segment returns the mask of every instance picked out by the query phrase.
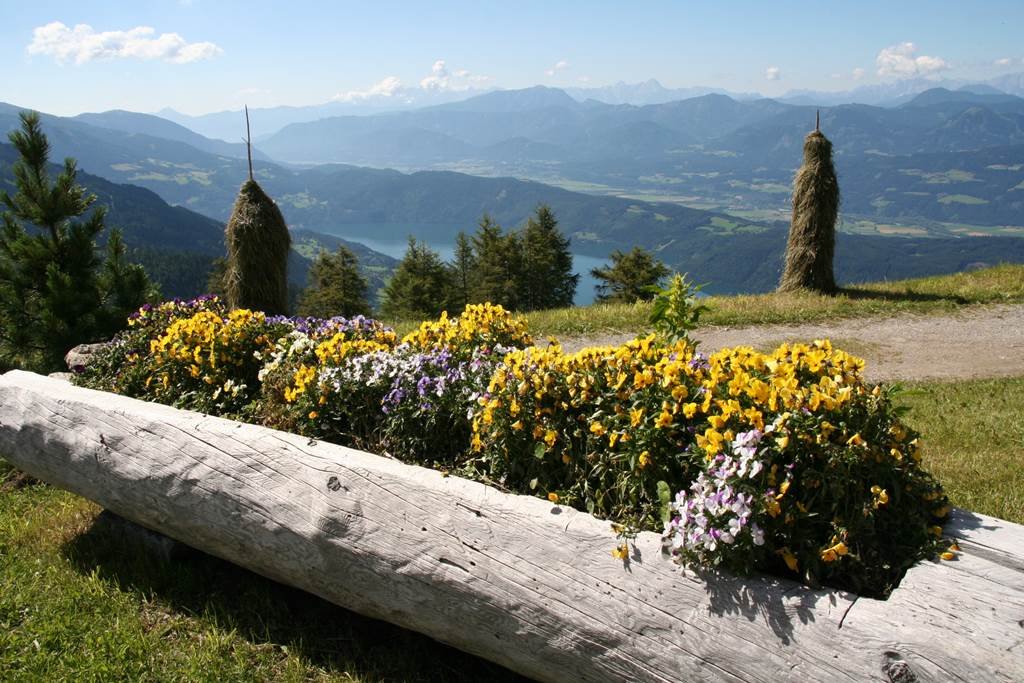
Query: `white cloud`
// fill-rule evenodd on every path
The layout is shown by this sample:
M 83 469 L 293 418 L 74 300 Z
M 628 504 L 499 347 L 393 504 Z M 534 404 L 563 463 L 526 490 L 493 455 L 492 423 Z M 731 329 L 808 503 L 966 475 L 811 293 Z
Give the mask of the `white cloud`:
M 862 80 L 866 73 L 864 68 L 857 67 L 852 70 L 852 78 L 855 80 Z
M 553 77 L 557 73 L 566 69 L 570 66 L 567 60 L 560 60 L 550 68 L 545 70 L 545 74 L 549 77 Z
M 420 80 L 420 87 L 426 90 L 445 90 L 449 88 L 450 82 L 450 75 L 447 69 L 445 60 L 436 60 L 429 75 Z
M 578 77 L 577 80 L 580 83 L 586 84 L 591 81 L 591 77 L 587 75 L 585 75 Z
M 52 22 L 33 29 L 33 39 L 27 49 L 29 53 L 52 56 L 59 64 L 72 61 L 78 66 L 97 59 L 121 59 L 160 60 L 172 63 L 183 64 L 212 58 L 222 53 L 222 49 L 210 42 L 187 43 L 178 33 L 166 33 L 158 35 L 152 27 L 140 26 L 124 31 L 97 32 L 88 24 L 77 24 L 73 29 L 60 22 Z
M 475 74 L 467 69 L 460 69 L 450 72 L 444 60 L 439 59 L 432 65 L 431 74 L 420 80 L 419 88 L 430 91 L 443 91 L 447 90 L 456 91 L 467 90 L 475 86 L 481 86 L 493 81 L 492 77 L 480 74 Z
M 924 76 L 948 69 L 949 65 L 941 57 L 922 55 L 916 56 L 917 46 L 911 42 L 905 42 L 881 50 L 876 58 L 877 73 L 881 76 L 896 76 L 901 77 Z
M 994 65 L 1000 67 L 1005 67 L 1009 66 L 1013 64 L 1014 60 L 1010 58 L 1002 58 L 994 61 Z
M 356 102 L 379 97 L 410 99 L 418 90 L 433 91 L 463 91 L 492 82 L 492 77 L 480 74 L 475 74 L 466 69 L 459 69 L 452 72 L 448 69 L 445 60 L 437 60 L 433 65 L 430 74 L 420 80 L 418 86 L 407 86 L 396 76 L 388 76 L 367 89 L 341 92 L 330 98 L 334 101 L 347 102 Z
M 400 79 L 395 76 L 389 76 L 376 83 L 366 90 L 358 91 L 350 91 L 336 94 L 331 100 L 345 102 L 355 102 L 368 99 L 374 97 L 391 97 L 402 94 L 404 87 Z
M 781 72 L 778 66 L 769 66 L 765 71 L 765 79 L 772 81 L 776 81 L 781 79 Z

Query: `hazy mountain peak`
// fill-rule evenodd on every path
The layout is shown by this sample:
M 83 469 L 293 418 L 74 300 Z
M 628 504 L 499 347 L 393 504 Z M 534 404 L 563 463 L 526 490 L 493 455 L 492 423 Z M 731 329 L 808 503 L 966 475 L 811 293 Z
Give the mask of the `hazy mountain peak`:
M 556 107 L 576 108 L 580 103 L 561 89 L 540 85 L 527 88 L 514 90 L 497 90 L 460 101 L 436 106 L 431 108 L 435 110 L 489 112 L 517 112 Z
M 962 89 L 952 90 L 942 87 L 927 89 L 900 106 L 909 108 L 951 103 L 980 104 L 992 104 L 1019 101 L 1020 98 L 1004 93 L 992 88 L 995 93 L 978 93 L 972 89 Z
M 612 85 L 580 88 L 566 88 L 565 92 L 579 101 L 593 100 L 613 105 L 628 104 L 638 106 L 659 104 L 695 98 L 713 93 L 727 95 L 737 99 L 757 99 L 762 96 L 757 93 L 735 93 L 719 88 L 700 86 L 677 88 L 666 88 L 657 79 L 651 78 L 645 81 L 634 83 L 618 82 Z
M 966 92 L 982 95 L 1005 95 L 1010 94 L 991 85 L 980 83 L 974 83 L 958 87 L 956 90 Z

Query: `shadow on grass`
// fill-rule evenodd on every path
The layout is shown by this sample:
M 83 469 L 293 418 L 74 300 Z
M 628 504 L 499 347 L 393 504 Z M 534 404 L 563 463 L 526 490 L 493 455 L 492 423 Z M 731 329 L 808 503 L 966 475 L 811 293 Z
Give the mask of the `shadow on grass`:
M 943 301 L 957 305 L 966 305 L 971 303 L 968 299 L 954 295 L 933 294 L 903 290 L 876 290 L 853 287 L 840 288 L 838 293 L 847 297 L 852 300 L 870 300 L 890 302 L 939 302 Z
M 497 665 L 450 648 L 421 635 L 384 622 L 360 616 L 300 590 L 293 589 L 196 550 L 177 545 L 172 553 L 160 553 L 147 538 L 125 533 L 124 522 L 114 515 L 100 514 L 88 530 L 72 539 L 63 548 L 63 555 L 82 573 L 97 573 L 101 579 L 154 600 L 165 608 L 192 616 L 225 632 L 234 631 L 253 644 L 283 646 L 311 664 L 339 677 L 388 681 L 521 681 L 526 680 Z
M 42 483 L 30 475 L 15 468 L 5 461 L 0 458 L 0 493 L 4 493 L 17 490 Z

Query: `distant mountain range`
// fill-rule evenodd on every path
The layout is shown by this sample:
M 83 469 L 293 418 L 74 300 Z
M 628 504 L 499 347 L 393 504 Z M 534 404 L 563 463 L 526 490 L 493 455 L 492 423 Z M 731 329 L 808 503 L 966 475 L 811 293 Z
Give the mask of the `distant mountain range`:
M 107 208 L 106 226 L 110 229 L 116 227 L 121 229 L 132 259 L 143 264 L 154 279 L 160 283 L 162 292 L 166 297 L 191 297 L 204 293 L 213 258 L 224 255 L 224 223 L 179 206 L 171 206 L 152 191 L 135 185 L 117 183 L 80 170 L 78 176 L 79 183 L 98 198 L 95 205 Z M 289 278 L 294 288 L 305 287 L 307 272 L 312 260 L 321 249 L 333 250 L 343 244 L 354 251 L 369 282 L 371 294 L 375 296 L 397 264 L 397 260 L 356 243 L 333 236 L 300 230 L 293 232 L 293 251 L 289 265 Z M 12 145 L 0 143 L 0 188 L 13 192 L 14 184 L 11 166 L 17 159 L 17 152 Z
M 376 92 L 339 94 L 334 100 L 325 103 L 305 106 L 283 106 L 251 109 L 254 139 L 261 140 L 294 123 L 304 123 L 337 116 L 360 116 L 410 110 L 470 99 L 495 89 L 474 89 L 454 90 L 395 87 Z M 856 103 L 880 106 L 895 106 L 926 90 L 938 87 L 954 90 L 961 89 L 979 93 L 1002 93 L 1024 96 L 1024 73 L 1005 75 L 981 82 L 960 80 L 913 78 L 860 87 L 843 91 L 792 90 L 777 98 L 781 102 L 804 105 L 831 106 Z M 638 83 L 619 82 L 613 85 L 592 87 L 566 87 L 563 91 L 579 102 L 590 100 L 611 105 L 625 104 L 639 106 L 679 101 L 709 94 L 722 94 L 737 100 L 764 99 L 760 92 L 739 93 L 708 86 L 667 88 L 654 78 Z M 160 117 L 179 124 L 205 136 L 226 141 L 237 141 L 244 135 L 244 116 L 242 110 L 217 112 L 192 116 L 167 108 L 155 113 Z
M 643 82 L 630 84 L 621 81 L 613 85 L 597 87 L 568 87 L 563 90 L 578 101 L 592 100 L 613 105 L 621 104 L 638 105 L 659 104 L 693 98 L 709 94 L 720 94 L 727 95 L 735 99 L 762 99 L 762 95 L 758 93 L 737 93 L 719 88 L 701 86 L 678 88 L 667 88 L 654 78 Z
M 462 100 L 488 91 L 474 88 L 459 90 L 411 88 L 398 88 L 380 93 L 362 93 L 342 94 L 334 100 L 321 104 L 302 106 L 283 106 L 263 108 L 250 108 L 251 128 L 254 138 L 258 140 L 274 133 L 289 124 L 313 121 L 338 115 L 366 115 L 394 111 L 407 110 Z M 217 112 L 193 116 L 181 113 L 169 108 L 155 112 L 159 117 L 175 122 L 207 137 L 230 141 L 238 140 L 245 135 L 245 118 L 242 110 Z
M 821 108 L 763 99 L 740 101 L 718 93 L 656 105 L 605 105 L 592 100 L 580 103 L 561 90 L 538 87 L 519 91 L 497 91 L 448 105 L 379 115 L 334 117 L 287 127 L 262 142 L 259 148 L 273 158 L 294 163 L 340 162 L 405 170 L 448 169 L 485 175 L 521 177 L 597 193 L 635 196 L 733 212 L 786 210 L 792 174 L 800 162 L 802 142 L 820 109 L 821 125 L 834 144 L 840 178 L 858 179 L 850 209 L 856 209 L 856 220 L 916 222 L 943 231 L 929 223 L 960 222 L 991 226 L 1024 226 L 1018 198 L 1024 196 L 1019 145 L 1024 144 L 1024 99 L 1003 93 L 932 88 L 892 108 L 853 104 Z M 860 182 L 870 173 L 875 173 L 872 183 Z
M 402 239 L 407 235 L 402 225 L 432 225 L 434 234 L 452 237 L 459 230 L 471 231 L 482 214 L 489 211 L 498 221 L 510 227 L 523 223 L 541 201 L 553 205 L 568 232 L 578 232 L 578 241 L 593 243 L 601 256 L 637 233 L 655 241 L 675 230 L 712 226 L 714 220 L 726 217 L 682 206 L 648 205 L 617 197 L 599 197 L 510 178 L 487 178 L 449 172 L 401 173 L 397 171 L 329 164 L 307 169 L 289 168 L 267 162 L 257 163 L 257 179 L 279 203 L 291 228 L 338 234 L 348 226 L 391 225 L 392 236 Z M 221 221 L 226 220 L 247 168 L 245 160 L 205 152 L 186 143 L 140 134 L 97 128 L 73 119 L 43 116 L 44 128 L 51 140 L 55 157 L 74 156 L 82 168 L 121 183 L 132 183 L 151 189 L 169 203 L 189 208 Z M 16 127 L 15 108 L 0 106 L 0 132 Z M 387 232 L 375 227 L 373 234 L 379 237 Z
M 520 91 L 500 91 L 408 112 L 328 119 L 289 126 L 259 146 L 264 155 L 296 161 L 307 155 L 357 150 L 378 165 L 458 167 L 492 175 L 515 168 L 518 176 L 549 177 L 586 193 L 526 180 L 433 170 L 410 173 L 329 163 L 304 168 L 258 160 L 257 178 L 280 205 L 291 228 L 355 240 L 402 240 L 410 232 L 434 244 L 450 244 L 459 230 L 471 231 L 485 211 L 507 227 L 519 226 L 541 202 L 551 204 L 576 253 L 599 257 L 637 244 L 653 249 L 669 266 L 688 271 L 713 292 L 764 291 L 776 283 L 787 228 L 777 209 L 788 202 L 789 182 L 815 109 L 765 99 L 742 101 L 716 94 L 642 107 L 579 101 L 557 89 L 533 88 Z M 1024 261 L 1024 239 L 967 237 L 974 234 L 1015 235 L 1020 216 L 1017 184 L 1021 184 L 1022 100 L 997 94 L 934 90 L 895 109 L 854 105 L 822 109 L 822 125 L 835 141 L 844 195 L 844 228 L 862 233 L 858 215 L 935 222 L 918 231 L 879 225 L 877 233 L 903 236 L 843 234 L 837 259 L 838 277 L 847 281 L 939 273 L 1003 260 Z M 223 222 L 248 171 L 237 146 L 198 137 L 146 116 L 115 112 L 84 118 L 43 117 L 56 157 L 74 156 L 90 174 L 151 189 L 165 201 Z M 758 220 L 686 206 L 700 204 L 768 208 Z M 0 132 L 17 126 L 16 107 L 0 104 Z M 983 228 L 937 222 L 968 220 Z M 386 277 L 387 262 L 380 260 L 377 275 Z M 193 239 L 183 234 L 182 249 Z
M 295 163 L 359 163 L 385 166 L 500 161 L 492 152 L 532 144 L 536 152 L 546 152 L 548 158 L 537 160 L 545 165 L 602 159 L 610 163 L 619 161 L 614 155 L 640 157 L 722 157 L 719 151 L 764 160 L 796 166 L 803 136 L 813 125 L 818 107 L 787 104 L 769 99 L 739 101 L 724 95 L 712 94 L 669 103 L 641 106 L 578 102 L 561 90 L 539 86 L 525 90 L 493 92 L 455 103 L 410 111 L 366 116 L 341 116 L 288 126 L 260 143 L 260 149 L 277 160 Z M 1024 98 L 1003 94 L 980 94 L 936 88 L 923 92 L 898 107 L 886 108 L 855 104 L 821 109 L 823 126 L 841 152 L 906 154 L 974 149 L 1024 142 Z
M 842 104 L 865 104 L 877 106 L 896 106 L 927 90 L 938 88 L 967 91 L 982 94 L 1008 94 L 1024 97 L 1024 72 L 1004 75 L 983 81 L 974 81 L 950 79 L 910 78 L 870 85 L 866 85 L 843 91 L 792 90 L 781 96 L 778 100 L 790 103 L 824 106 L 834 106 Z

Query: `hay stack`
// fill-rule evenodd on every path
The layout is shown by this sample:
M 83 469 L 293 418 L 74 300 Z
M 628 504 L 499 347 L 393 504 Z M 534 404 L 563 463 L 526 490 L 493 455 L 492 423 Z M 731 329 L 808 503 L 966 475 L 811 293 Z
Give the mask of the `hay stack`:
M 833 265 L 835 238 L 835 228 L 840 201 L 839 187 L 832 159 L 832 143 L 817 129 L 806 136 L 803 153 L 804 161 L 795 178 L 794 185 L 792 219 L 785 258 L 785 265 L 778 291 L 791 291 L 806 289 L 828 294 L 836 292 Z
M 233 309 L 244 308 L 263 311 L 269 315 L 287 314 L 287 260 L 290 248 L 290 235 L 281 211 L 273 201 L 251 177 L 241 188 L 226 228 L 225 238 L 228 255 L 227 270 L 225 274 L 225 290 L 229 306 Z

